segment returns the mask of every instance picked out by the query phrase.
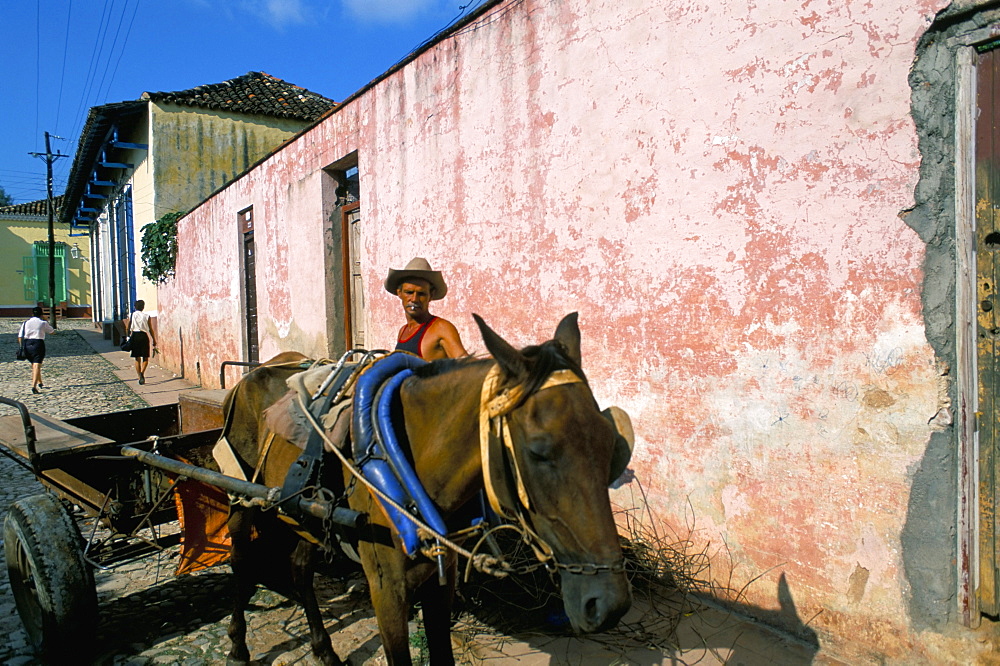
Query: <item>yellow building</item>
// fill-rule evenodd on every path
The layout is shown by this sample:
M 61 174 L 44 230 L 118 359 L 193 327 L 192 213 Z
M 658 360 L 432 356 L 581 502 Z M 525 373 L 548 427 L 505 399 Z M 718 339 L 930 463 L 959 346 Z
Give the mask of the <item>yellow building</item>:
M 34 306 L 49 303 L 49 286 L 50 254 L 47 201 L 43 200 L 0 207 L 0 316 L 11 317 L 29 316 Z M 57 222 L 54 225 L 55 250 L 54 254 L 55 292 L 57 307 L 63 308 L 63 315 L 73 317 L 91 317 L 91 297 L 89 240 L 86 234 Z M 58 209 L 63 197 L 56 197 L 53 201 L 55 206 L 54 219 L 58 220 Z
M 57 221 L 90 237 L 92 252 L 93 314 L 95 321 L 108 323 L 127 316 L 135 299 L 145 300 L 147 314 L 157 316 L 157 286 L 143 275 L 142 242 L 143 228 L 169 213 L 185 213 L 334 107 L 334 101 L 261 72 L 253 72 L 224 82 L 175 92 L 145 92 L 140 99 L 92 107 L 81 135 L 66 189 L 66 202 Z

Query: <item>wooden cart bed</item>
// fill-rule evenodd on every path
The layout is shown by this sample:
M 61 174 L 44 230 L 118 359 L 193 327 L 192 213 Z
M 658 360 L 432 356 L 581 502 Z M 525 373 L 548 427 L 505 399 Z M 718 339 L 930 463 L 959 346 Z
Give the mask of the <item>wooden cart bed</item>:
M 76 427 L 56 418 L 35 412 L 30 417 L 35 429 L 36 443 L 36 451 L 42 458 L 67 452 L 80 453 L 114 444 L 113 440 Z M 0 417 L 0 442 L 10 450 L 27 459 L 29 457 L 23 422 L 18 414 Z

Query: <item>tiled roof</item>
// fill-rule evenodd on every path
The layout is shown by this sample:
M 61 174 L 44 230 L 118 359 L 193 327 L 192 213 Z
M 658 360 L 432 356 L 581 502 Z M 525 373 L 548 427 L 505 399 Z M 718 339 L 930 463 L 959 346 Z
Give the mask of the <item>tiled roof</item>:
M 81 135 L 66 189 L 67 200 L 72 203 L 63 211 L 60 221 L 69 224 L 73 219 L 95 162 L 113 127 L 127 118 L 144 112 L 149 101 L 166 102 L 189 107 L 197 107 L 243 114 L 287 118 L 312 123 L 338 105 L 332 100 L 262 72 L 250 72 L 244 75 L 221 83 L 204 85 L 187 90 L 172 92 L 144 92 L 139 100 L 108 104 L 92 107 Z
M 313 122 L 336 105 L 335 101 L 262 72 L 250 72 L 242 76 L 219 83 L 198 86 L 187 90 L 172 92 L 144 92 L 142 98 L 154 101 L 255 115 L 261 115 L 293 118 Z
M 5 206 L 0 206 L 0 216 L 7 217 L 43 217 L 47 216 L 47 198 L 35 201 Z M 54 212 L 54 216 L 58 216 L 59 210 L 64 195 L 53 196 Z

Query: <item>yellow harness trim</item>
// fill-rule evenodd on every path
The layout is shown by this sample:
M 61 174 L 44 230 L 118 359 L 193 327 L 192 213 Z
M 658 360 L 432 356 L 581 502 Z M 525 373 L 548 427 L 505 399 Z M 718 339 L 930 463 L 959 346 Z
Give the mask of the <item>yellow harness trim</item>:
M 519 386 L 499 391 L 500 368 L 495 364 L 486 375 L 481 392 L 480 423 L 480 439 L 482 466 L 484 473 L 484 489 L 491 506 L 496 513 L 517 519 L 521 525 L 533 538 L 532 547 L 540 560 L 545 561 L 552 558 L 552 550 L 531 528 L 522 514 L 521 508 L 531 510 L 530 501 L 515 454 L 515 446 L 509 429 L 508 416 L 523 397 L 523 388 Z M 494 480 L 490 472 L 490 435 L 500 439 L 508 451 L 516 483 L 518 499 L 522 507 L 503 507 L 496 493 Z M 570 369 L 562 369 L 552 373 L 538 390 L 539 391 L 566 384 L 582 382 L 581 378 Z
M 263 466 L 275 437 L 275 433 L 269 430 L 257 464 L 250 482 L 256 483 L 262 470 Z

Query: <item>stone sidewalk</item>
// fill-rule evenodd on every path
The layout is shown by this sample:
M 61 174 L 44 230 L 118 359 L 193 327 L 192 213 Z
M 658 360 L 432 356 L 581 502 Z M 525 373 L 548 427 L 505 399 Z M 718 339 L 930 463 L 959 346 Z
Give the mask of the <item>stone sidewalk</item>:
M 230 644 L 226 635 L 230 606 L 228 567 L 222 567 L 192 575 L 173 577 L 177 549 L 96 574 L 101 616 L 93 647 L 98 655 L 92 664 L 223 664 Z M 570 664 L 577 665 L 640 664 L 644 666 L 695 664 L 838 664 L 814 645 L 805 644 L 744 620 L 732 613 L 706 606 L 684 618 L 666 647 L 638 646 L 627 635 L 627 623 L 613 634 L 587 639 L 552 636 L 540 631 L 517 637 L 504 636 L 464 616 L 453 631 L 457 659 L 464 664 Z M 31 412 L 69 418 L 175 403 L 181 392 L 198 388 L 151 362 L 143 386 L 138 385 L 132 360 L 103 337 L 90 321 L 60 320 L 58 333 L 47 339 L 48 354 L 42 370 L 46 387 L 39 396 L 30 393 L 30 372 L 26 363 L 13 360 L 18 320 L 0 319 L 0 395 L 23 402 Z M 338 654 L 356 665 L 385 664 L 365 582 L 358 570 L 317 575 L 317 594 Z M 265 589 L 255 595 L 248 617 L 250 649 L 257 664 L 312 664 L 304 615 L 298 606 Z M 18 665 L 42 664 L 31 653 L 4 574 L 0 576 L 0 636 L 0 663 Z M 0 519 L 14 500 L 43 490 L 30 472 L 0 454 Z M 0 404 L 0 415 L 14 412 Z
M 84 325 L 74 328 L 79 336 L 84 339 L 91 348 L 111 364 L 115 376 L 120 380 L 147 404 L 153 406 L 176 403 L 181 392 L 199 388 L 190 382 L 160 367 L 157 363 L 157 355 L 153 356 L 147 368 L 145 385 L 138 384 L 134 363 L 127 352 L 123 352 L 108 339 L 104 339 L 102 331 L 91 326 Z

